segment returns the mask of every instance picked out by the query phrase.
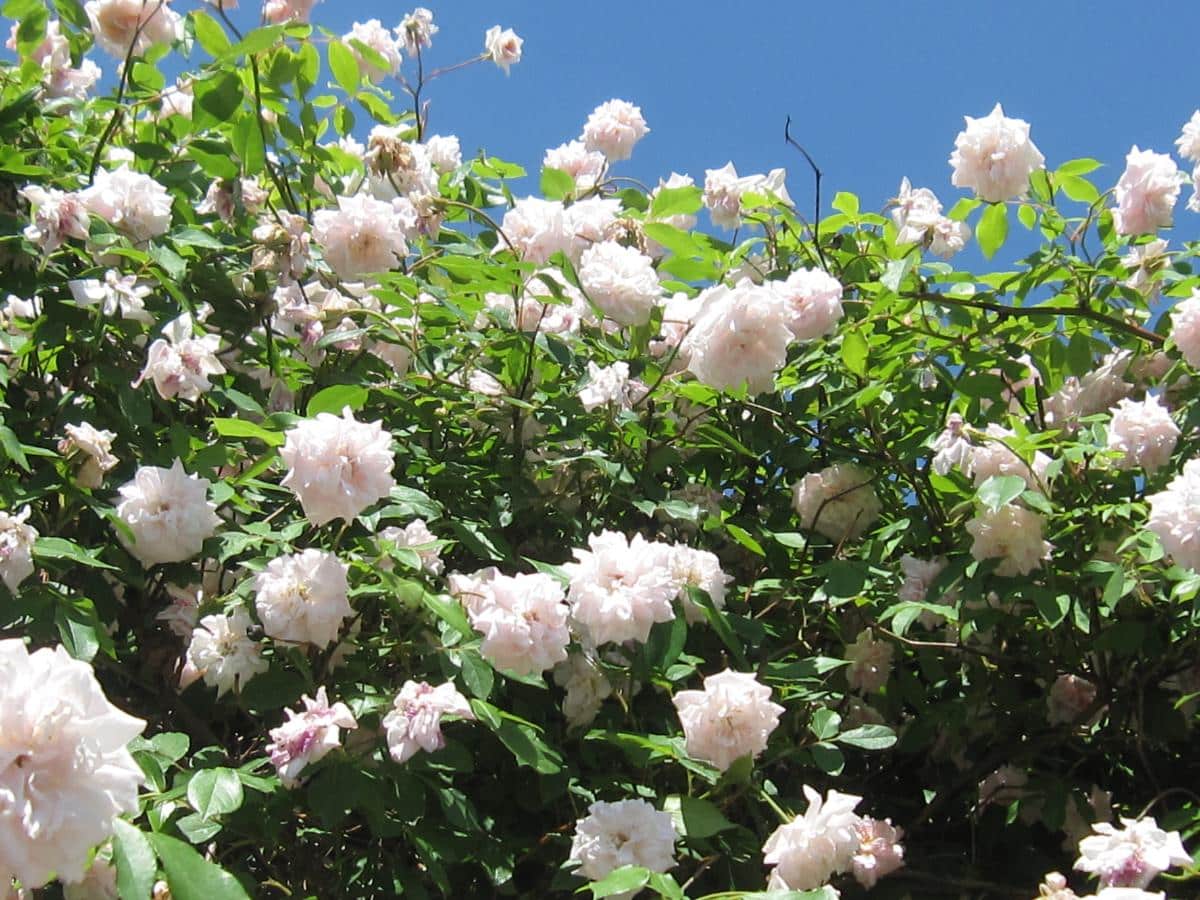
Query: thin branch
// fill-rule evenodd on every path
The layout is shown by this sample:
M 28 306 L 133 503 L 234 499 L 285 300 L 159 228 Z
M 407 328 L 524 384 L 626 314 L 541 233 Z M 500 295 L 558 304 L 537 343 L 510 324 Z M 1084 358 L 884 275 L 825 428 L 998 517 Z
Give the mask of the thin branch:
M 814 217 L 810 229 L 813 234 L 813 242 L 823 268 L 828 272 L 828 264 L 824 256 L 820 241 L 821 180 L 822 172 L 805 148 L 792 138 L 790 134 L 790 114 L 785 121 L 785 142 L 797 149 L 804 157 L 814 174 L 815 183 Z

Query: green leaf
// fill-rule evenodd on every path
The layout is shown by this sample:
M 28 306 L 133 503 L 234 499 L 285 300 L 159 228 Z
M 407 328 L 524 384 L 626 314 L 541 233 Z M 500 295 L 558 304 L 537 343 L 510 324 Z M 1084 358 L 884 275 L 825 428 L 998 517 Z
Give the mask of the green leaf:
M 816 765 L 827 774 L 836 776 L 843 770 L 845 762 L 843 754 L 837 746 L 828 742 L 821 742 L 810 747 L 809 751 Z
M 889 748 L 896 743 L 897 737 L 893 730 L 885 725 L 868 724 L 843 732 L 835 739 L 841 743 L 869 750 L 877 750 Z
M 765 552 L 760 543 L 744 529 L 737 525 L 727 522 L 725 525 L 725 529 L 730 536 L 739 544 L 759 556 L 766 556 Z
M 125 900 L 147 900 L 151 895 L 157 874 L 157 863 L 155 854 L 146 835 L 125 820 L 113 819 L 113 860 L 116 868 L 119 896 Z
M 464 611 L 457 601 L 443 596 L 433 594 L 427 591 L 422 591 L 422 603 L 439 618 L 461 634 L 463 638 L 469 638 L 475 634 Z
M 1026 490 L 1026 483 L 1023 478 L 1013 475 L 991 476 L 979 487 L 976 493 L 977 499 L 991 511 L 995 512 L 1021 495 Z
M 1034 207 L 1028 204 L 1021 204 L 1018 209 L 1018 218 L 1020 222 L 1027 230 L 1031 230 L 1035 227 L 1037 220 L 1037 213 Z
M 849 216 L 853 217 L 858 215 L 860 210 L 860 203 L 859 199 L 855 194 L 843 191 L 839 191 L 835 195 L 831 204 L 832 208 Z
M 235 811 L 241 806 L 244 798 L 241 781 L 233 770 L 221 767 L 197 771 L 188 783 L 187 794 L 188 802 L 201 817 L 208 819 Z
M 350 48 L 339 40 L 330 40 L 328 47 L 328 59 L 330 70 L 339 86 L 349 95 L 353 96 L 357 94 L 361 83 L 361 70 L 357 59 Z
M 186 734 L 177 732 L 165 732 L 154 736 L 150 741 L 155 752 L 172 762 L 179 760 L 186 754 L 190 744 L 190 739 Z
M 494 732 L 509 750 L 520 765 L 532 768 L 542 774 L 555 774 L 561 770 L 561 756 L 543 741 L 536 727 L 505 712 L 481 700 L 471 700 L 471 706 L 478 719 Z
M 266 162 L 265 147 L 257 110 L 249 110 L 236 121 L 232 136 L 235 151 L 242 162 L 244 173 L 249 176 L 256 175 L 263 171 Z
M 809 726 L 814 735 L 820 740 L 827 741 L 837 736 L 841 723 L 841 716 L 834 710 L 827 708 L 820 708 L 813 713 Z
M 633 891 L 637 891 L 647 884 L 651 875 L 650 871 L 644 868 L 635 866 L 622 866 L 612 871 L 602 879 L 591 883 L 590 888 L 594 898 L 602 898 Z
M 653 219 L 663 219 L 677 215 L 689 215 L 698 212 L 702 205 L 702 190 L 696 186 L 683 186 L 676 188 L 662 188 L 654 195 L 650 208 L 649 217 Z
M 863 376 L 866 372 L 866 364 L 869 351 L 868 342 L 861 332 L 854 330 L 849 330 L 844 333 L 841 350 L 842 359 L 847 368 L 856 375 Z
M 687 796 L 669 797 L 663 808 L 671 811 L 676 820 L 678 830 L 688 838 L 703 839 L 737 826 L 725 817 L 718 806 L 709 801 Z
M 239 881 L 224 869 L 206 860 L 190 846 L 183 842 L 160 833 L 152 833 L 148 837 L 162 864 L 173 900 L 251 900 Z
M 1077 175 L 1063 175 L 1057 177 L 1056 184 L 1068 198 L 1075 201 L 1093 204 L 1099 200 L 1100 195 L 1096 187 L 1087 180 Z
M 28 473 L 32 471 L 19 439 L 13 430 L 5 425 L 0 425 L 0 447 L 8 458 L 23 470 Z
M 116 571 L 117 567 L 104 562 L 96 558 L 93 554 L 99 551 L 89 551 L 77 544 L 69 540 L 56 537 L 38 537 L 34 543 L 33 552 L 35 559 L 46 560 L 67 560 L 87 567 L 105 569 Z
M 242 56 L 252 55 L 274 47 L 278 45 L 284 32 L 284 27 L 277 25 L 268 25 L 253 30 L 224 54 L 223 61 Z
M 1079 158 L 1064 162 L 1055 170 L 1055 177 L 1058 178 L 1064 175 L 1080 176 L 1085 175 L 1101 167 L 1103 163 L 1091 158 Z
M 196 10 L 191 13 L 191 17 L 194 33 L 197 41 L 210 56 L 217 58 L 222 56 L 229 51 L 231 45 L 223 27 L 214 19 L 202 10 Z
M 547 167 L 542 170 L 540 181 L 540 188 L 545 198 L 552 200 L 560 200 L 574 193 L 576 186 L 574 178 L 566 172 L 552 167 Z
M 214 418 L 211 423 L 218 436 L 238 438 L 251 438 L 256 439 L 272 447 L 282 445 L 285 441 L 284 436 L 277 432 L 269 430 L 258 424 L 235 418 Z
M 1070 607 L 1070 597 L 1064 594 L 1053 596 L 1046 592 L 1040 592 L 1034 596 L 1035 606 L 1042 617 L 1051 628 L 1057 627 L 1064 619 Z
M 367 400 L 369 393 L 368 389 L 359 385 L 345 384 L 341 384 L 328 387 L 318 392 L 309 402 L 306 409 L 306 415 L 311 418 L 321 413 L 329 413 L 340 416 L 344 408 L 348 407 L 353 411 L 361 410 Z
M 988 206 L 980 218 L 976 231 L 977 240 L 984 255 L 988 259 L 992 258 L 1004 243 L 1008 232 L 1008 206 L 1004 203 L 995 203 Z
M 193 124 L 197 131 L 230 121 L 242 103 L 244 94 L 241 80 L 235 71 L 221 71 L 211 78 L 196 81 L 194 87 Z

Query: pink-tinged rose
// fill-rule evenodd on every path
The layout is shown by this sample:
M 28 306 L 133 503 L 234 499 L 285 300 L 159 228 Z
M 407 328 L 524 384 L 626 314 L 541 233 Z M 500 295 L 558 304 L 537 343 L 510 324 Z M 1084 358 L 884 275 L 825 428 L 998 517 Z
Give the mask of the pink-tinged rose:
M 984 118 L 965 117 L 966 129 L 957 136 L 949 162 L 953 166 L 952 185 L 972 189 L 980 199 L 989 202 L 1002 202 L 1022 196 L 1028 190 L 1030 174 L 1044 166 L 1044 157 L 1030 139 L 1030 126 L 1025 120 L 1006 118 L 998 102 L 992 112 Z
M 1119 234 L 1130 235 L 1148 234 L 1173 224 L 1173 209 L 1186 178 L 1169 155 L 1156 153 L 1150 150 L 1141 150 L 1135 145 L 1127 155 L 1125 168 L 1113 192 L 1117 205 L 1113 212 L 1114 226 Z

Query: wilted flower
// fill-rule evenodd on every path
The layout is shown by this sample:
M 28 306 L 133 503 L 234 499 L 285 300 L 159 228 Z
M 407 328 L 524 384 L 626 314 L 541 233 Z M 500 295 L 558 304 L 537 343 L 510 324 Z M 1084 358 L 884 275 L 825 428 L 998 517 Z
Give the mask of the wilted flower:
M 301 698 L 304 708 L 302 712 L 286 709 L 287 721 L 270 731 L 271 742 L 266 748 L 270 761 L 275 767 L 284 787 L 295 788 L 300 784 L 300 775 L 306 766 L 317 762 L 340 745 L 340 729 L 355 729 L 357 722 L 347 706 L 341 701 L 329 706 L 325 686 L 320 686 L 315 700 L 306 695 Z
M 209 481 L 193 474 L 188 475 L 178 457 L 170 469 L 144 465 L 137 469 L 134 479 L 118 489 L 122 499 L 116 508 L 116 515 L 132 532 L 134 540 L 129 544 L 122 530 L 118 535 L 129 551 L 145 565 L 184 561 L 199 553 L 205 540 L 213 535 L 221 520 L 215 513 L 216 506 L 208 498 Z
M 756 757 L 765 749 L 771 732 L 776 728 L 784 707 L 770 701 L 771 689 L 759 683 L 753 673 L 740 673 L 728 669 L 704 679 L 704 690 L 678 691 L 673 698 L 687 742 L 687 752 L 690 757 L 707 761 L 723 772 L 742 756 Z
M 1048 722 L 1052 725 L 1076 723 L 1092 705 L 1097 695 L 1097 687 L 1087 680 L 1071 674 L 1062 674 L 1057 677 L 1047 696 L 1048 708 Z
M 904 848 L 899 842 L 903 835 L 902 830 L 893 826 L 890 819 L 879 820 L 863 816 L 855 827 L 860 847 L 852 858 L 852 872 L 859 884 L 868 889 L 874 887 L 879 878 L 886 876 L 904 866 Z
M 62 646 L 29 652 L 21 639 L 0 640 L 0 684 L 4 684 L 4 702 L 0 706 L 0 729 L 4 748 L 0 755 L 0 883 L 6 891 L 15 877 L 25 889 L 36 889 L 57 877 L 72 883 L 84 877 L 91 850 L 110 836 L 116 816 L 138 812 L 138 789 L 144 776 L 126 746 L 143 731 L 146 723 L 119 710 L 108 701 L 88 664 L 72 658 Z
M 428 8 L 418 7 L 403 18 L 400 24 L 395 30 L 398 39 L 403 45 L 411 58 L 415 58 L 422 48 L 430 48 L 432 41 L 432 36 L 438 32 L 439 28 L 433 24 L 433 14 Z
M 1030 175 L 1044 165 L 1044 157 L 1029 138 L 1030 126 L 1025 120 L 1005 118 L 1001 104 L 997 103 L 992 112 L 984 118 L 965 117 L 966 127 L 956 138 L 954 151 L 949 161 L 954 168 L 952 185 L 973 189 L 979 198 L 988 202 L 1002 202 L 1020 197 L 1028 188 Z
M 265 633 L 274 639 L 324 648 L 337 639 L 344 619 L 354 614 L 348 602 L 347 564 L 340 562 L 333 553 L 310 548 L 298 553 L 274 558 L 255 578 L 255 605 Z
M 675 866 L 674 847 L 676 835 L 671 814 L 654 808 L 649 802 L 638 798 L 614 802 L 596 801 L 589 806 L 587 817 L 577 820 L 569 860 L 579 865 L 578 874 L 592 881 L 601 879 L 617 868 L 632 865 L 642 867 L 654 872 L 665 872 Z
M 462 719 L 474 720 L 475 716 L 467 700 L 457 690 L 451 681 L 434 688 L 426 682 L 415 682 L 410 680 L 405 683 L 393 703 L 393 707 L 384 718 L 382 724 L 386 731 L 388 748 L 392 759 L 399 763 L 405 762 L 419 751 L 434 752 L 446 745 L 440 726 L 443 716 L 452 715 Z

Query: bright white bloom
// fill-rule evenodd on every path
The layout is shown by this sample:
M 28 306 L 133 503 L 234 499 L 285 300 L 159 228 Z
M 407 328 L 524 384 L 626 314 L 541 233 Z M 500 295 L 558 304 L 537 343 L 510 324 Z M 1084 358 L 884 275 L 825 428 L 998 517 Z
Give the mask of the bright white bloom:
M 301 552 L 272 559 L 265 569 L 255 577 L 256 609 L 265 633 L 274 639 L 297 644 L 310 644 L 323 649 L 337 639 L 344 619 L 354 615 L 348 601 L 347 564 L 343 563 L 332 553 L 309 548 Z
M 306 766 L 317 762 L 340 745 L 340 729 L 357 729 L 356 720 L 347 706 L 341 701 L 329 706 L 325 686 L 320 686 L 315 700 L 306 695 L 301 698 L 304 708 L 304 712 L 286 709 L 287 721 L 270 731 L 271 742 L 266 748 L 271 762 L 275 767 L 284 787 L 295 788 L 300 784 L 300 775 Z
M 430 48 L 432 43 L 432 36 L 438 32 L 439 28 L 433 24 L 433 14 L 428 8 L 418 7 L 403 18 L 400 24 L 395 30 L 398 39 L 404 46 L 410 58 L 415 58 L 422 48 Z
M 801 269 L 791 273 L 785 281 L 770 283 L 783 300 L 788 313 L 788 326 L 797 341 L 810 341 L 833 332 L 843 313 L 842 307 L 843 287 L 836 279 L 821 270 L 811 269 Z
M 1181 432 L 1157 396 L 1150 396 L 1140 402 L 1124 399 L 1113 409 L 1107 435 L 1107 445 L 1109 449 L 1121 452 L 1123 456 L 1115 463 L 1119 469 L 1141 467 L 1148 473 L 1153 473 L 1168 463 Z
M 40 297 L 36 295 L 28 300 L 9 293 L 0 309 L 0 327 L 12 332 L 12 327 L 17 320 L 30 321 L 41 315 L 43 311 L 43 303 Z
M 1069 887 L 1066 879 L 1061 873 L 1051 872 L 1044 876 L 1043 882 L 1039 887 L 1039 896 L 1034 900 L 1079 900 L 1078 896 Z
M 355 419 L 347 406 L 340 418 L 329 413 L 320 413 L 315 418 L 301 421 L 288 431 L 280 455 L 289 472 L 280 484 L 291 489 L 299 499 L 306 515 L 314 525 L 321 525 L 337 517 L 349 522 L 373 503 L 388 496 L 395 483 L 392 472 L 394 461 L 390 447 L 391 435 L 381 427 L 381 422 L 363 423 Z
M 439 546 L 427 546 L 438 541 L 437 536 L 431 532 L 423 519 L 417 518 L 402 528 L 394 526 L 383 529 L 377 536 L 381 539 L 390 541 L 400 548 L 413 548 L 420 560 L 422 569 L 432 575 L 441 575 L 444 565 L 441 559 Z M 391 559 L 381 561 L 380 568 L 391 569 Z
M 96 44 L 119 60 L 124 60 L 132 47 L 134 55 L 144 55 L 152 46 L 182 40 L 182 18 L 165 2 L 149 2 L 145 0 L 90 0 L 84 5 Z
M 786 188 L 786 171 L 781 168 L 774 169 L 765 175 L 759 174 L 739 177 L 733 163 L 729 162 L 722 169 L 706 170 L 703 197 L 704 206 L 709 210 L 713 224 L 723 228 L 732 229 L 738 226 L 743 211 L 742 196 L 748 193 L 767 196 L 773 195 L 789 206 L 793 204 Z
M 512 65 L 521 61 L 523 40 L 511 29 L 502 29 L 497 25 L 488 29 L 485 36 L 485 54 L 508 75 Z
M 117 436 L 114 432 L 97 429 L 86 421 L 77 425 L 71 424 L 64 425 L 65 437 L 58 442 L 58 452 L 65 456 L 74 456 L 79 464 L 76 473 L 76 480 L 79 485 L 94 489 L 102 486 L 104 473 L 117 466 L 118 460 L 111 452 L 112 440 Z
M 180 689 L 184 688 L 201 677 L 206 685 L 217 688 L 218 698 L 234 687 L 240 689 L 251 678 L 268 670 L 270 664 L 262 657 L 259 643 L 250 639 L 247 632 L 254 625 L 247 611 L 240 606 L 229 615 L 215 614 L 204 616 L 192 634 L 186 656 L 186 661 L 180 677 Z
M 793 489 L 793 507 L 798 513 L 802 527 L 814 530 L 835 542 L 857 539 L 873 525 L 882 511 L 882 505 L 871 484 L 872 474 L 852 463 L 838 463 L 819 472 L 806 475 L 796 483 Z
M 1181 157 L 1193 163 L 1200 164 L 1200 110 L 1196 110 L 1192 115 L 1188 122 L 1183 125 L 1180 136 L 1176 141 L 1177 151 Z
M 1192 859 L 1183 846 L 1179 831 L 1167 832 L 1159 828 L 1153 817 L 1137 819 L 1120 818 L 1123 828 L 1119 829 L 1108 823 L 1097 823 L 1092 826 L 1095 833 L 1079 843 L 1080 856 L 1073 866 L 1077 870 L 1098 875 L 1102 887 L 1145 888 L 1157 874 L 1177 866 L 1191 866 Z
M 323 249 L 325 260 L 339 277 L 350 281 L 363 274 L 384 272 L 395 268 L 408 252 L 403 224 L 391 204 L 361 194 L 353 197 L 338 197 L 338 210 L 319 210 L 313 214 L 313 238 Z
M 125 746 L 143 731 L 146 723 L 117 709 L 108 701 L 88 664 L 72 658 L 62 646 L 29 652 L 21 639 L 0 640 L 0 684 L 4 684 L 4 702 L 0 706 L 0 884 L 7 890 L 14 877 L 27 889 L 38 888 L 56 877 L 73 882 L 83 878 L 91 850 L 110 836 L 116 816 L 138 811 L 137 795 L 144 776 Z
M 1165 550 L 1180 566 L 1200 571 L 1200 459 L 1192 459 L 1184 465 L 1182 472 L 1169 483 L 1166 489 L 1147 497 L 1150 507 L 1150 512 L 1147 527 L 1159 537 Z
M 162 331 L 165 338 L 156 339 L 148 349 L 146 366 L 132 386 L 138 387 L 148 378 L 152 380 L 160 397 L 167 400 L 176 397 L 185 400 L 195 401 L 212 387 L 208 376 L 224 374 L 226 370 L 216 354 L 220 344 L 220 336 L 203 332 L 199 338 L 194 336 L 196 330 L 191 313 L 185 313 L 165 325 Z
M 718 390 L 731 390 L 745 385 L 751 396 L 774 389 L 775 374 L 786 364 L 788 347 L 792 337 L 790 326 L 792 317 L 783 300 L 774 289 L 743 280 L 735 286 L 716 285 L 703 291 L 699 298 L 700 307 L 690 331 L 679 346 L 688 359 L 688 369 L 703 383 Z
M 151 466 L 138 467 L 133 480 L 119 488 L 121 500 L 116 509 L 116 515 L 132 532 L 135 541 L 129 545 L 123 531 L 118 530 L 118 536 L 127 549 L 146 566 L 187 560 L 199 553 L 205 540 L 213 535 L 221 520 L 215 513 L 216 506 L 208 498 L 209 480 L 185 473 L 181 460 L 177 458 L 170 469 Z
M 972 229 L 965 222 L 953 220 L 948 217 L 940 217 L 935 223 L 929 234 L 930 238 L 929 249 L 931 253 L 943 259 L 948 259 L 952 256 L 962 251 L 972 235 Z
M 136 244 L 142 244 L 165 233 L 171 225 L 171 197 L 165 187 L 149 176 L 129 169 L 128 164 L 122 164 L 115 172 L 99 169 L 91 186 L 77 194 L 87 212 L 105 221 L 127 236 Z M 141 0 L 116 0 L 116 2 L 134 2 L 139 10 L 143 8 Z M 155 5 L 147 3 L 144 9 L 152 9 Z
M 522 675 L 538 674 L 566 660 L 570 634 L 567 624 L 570 611 L 565 601 L 562 587 L 553 577 L 543 573 L 508 576 L 488 568 L 465 580 L 453 579 L 452 584 L 467 610 L 473 627 L 484 636 L 480 651 L 496 668 Z
M 1009 445 L 1016 436 L 1015 432 L 993 423 L 989 423 L 985 433 L 987 438 L 974 448 L 965 472 L 974 478 L 976 486 L 982 485 L 988 478 L 1011 475 L 1024 479 L 1028 489 L 1045 493 L 1048 489 L 1047 470 L 1051 462 L 1051 458 L 1039 451 L 1034 452 L 1032 464 L 1027 462 L 1010 449 Z
M 735 761 L 744 756 L 756 757 L 765 750 L 770 735 L 776 728 L 784 708 L 770 700 L 772 689 L 759 683 L 753 673 L 741 673 L 727 670 L 704 678 L 702 690 L 679 691 L 673 698 L 687 742 L 687 753 L 692 758 L 707 761 L 722 771 L 727 770 Z
M 879 820 L 863 816 L 855 827 L 860 846 L 852 859 L 852 871 L 857 883 L 868 889 L 873 888 L 879 878 L 886 876 L 904 866 L 904 848 L 899 842 L 903 835 L 903 830 L 893 826 L 890 819 Z
M 633 148 L 649 131 L 640 108 L 620 99 L 613 99 L 598 106 L 589 116 L 583 130 L 582 137 L 587 149 L 600 152 L 611 162 L 629 159 Z
M 651 353 L 656 357 L 662 358 L 675 352 L 672 368 L 678 369 L 686 366 L 688 358 L 683 352 L 682 343 L 703 306 L 700 297 L 689 297 L 686 293 L 676 292 L 663 303 L 663 312 L 659 338 L 651 341 L 649 347 Z
M 1027 191 L 1030 175 L 1044 165 L 1044 157 L 1030 139 L 1030 125 L 1023 120 L 1006 118 L 998 102 L 992 112 L 984 118 L 965 117 L 966 127 L 956 138 L 954 151 L 948 160 L 954 168 L 952 185 L 972 189 L 980 199 L 989 202 L 1002 202 L 1017 198 Z
M 434 752 L 446 745 L 440 726 L 443 716 L 452 715 L 462 719 L 474 720 L 475 716 L 466 698 L 457 690 L 451 681 L 434 688 L 426 682 L 416 682 L 406 681 L 382 723 L 385 730 L 390 756 L 398 763 L 406 762 L 420 750 Z
M 631 401 L 629 394 L 629 367 L 627 363 L 619 361 L 608 367 L 599 367 L 594 362 L 588 361 L 588 383 L 579 391 L 578 396 L 585 409 L 589 411 L 611 403 L 624 408 L 629 408 Z
M 638 798 L 614 802 L 596 801 L 589 806 L 587 817 L 577 820 L 569 860 L 579 865 L 577 874 L 593 881 L 601 879 L 615 869 L 625 866 L 639 866 L 654 872 L 665 872 L 675 866 L 674 845 L 676 838 L 672 815 L 668 812 L 656 810 L 649 802 Z
M 566 661 L 555 667 L 553 674 L 555 683 L 564 688 L 566 693 L 562 707 L 563 713 L 570 727 L 575 728 L 585 727 L 593 721 L 605 699 L 612 694 L 612 686 L 593 658 L 586 653 L 571 652 Z
M 452 172 L 458 169 L 462 163 L 462 154 L 459 138 L 455 136 L 431 135 L 425 141 L 426 154 L 430 163 L 438 173 Z
M 681 588 L 670 567 L 668 545 L 646 541 L 639 533 L 630 542 L 620 533 L 604 531 L 588 537 L 589 550 L 574 549 L 575 562 L 563 565 L 570 578 L 568 601 L 574 621 L 583 628 L 593 645 L 631 641 L 646 642 L 653 624 L 673 620 L 672 601 Z
M 513 207 L 505 213 L 501 226 L 503 233 L 512 244 L 514 252 L 523 259 L 538 264 L 545 264 L 554 253 L 561 252 L 570 257 L 572 253 L 574 238 L 565 208 L 561 202 L 545 200 L 534 197 L 528 197 L 517 201 Z M 496 245 L 498 250 L 508 246 L 503 240 Z
M 607 162 L 603 154 L 588 150 L 582 141 L 575 140 L 546 151 L 542 163 L 544 167 L 563 171 L 572 176 L 577 191 L 586 191 L 592 189 L 599 181 Z
M 378 19 L 371 19 L 364 23 L 354 22 L 351 29 L 342 39 L 358 61 L 361 74 L 375 85 L 387 76 L 395 74 L 399 70 L 402 60 L 400 46 Z M 351 41 L 358 41 L 377 53 L 388 64 L 385 69 L 367 61 Z
M 27 506 L 15 516 L 0 510 L 0 578 L 11 593 L 15 594 L 21 582 L 34 572 L 35 568 L 32 557 L 33 546 L 39 535 L 35 528 L 26 524 L 31 514 L 31 507 Z
M 263 19 L 270 24 L 284 24 L 290 22 L 308 22 L 310 17 L 312 8 L 318 0 L 265 0 L 263 7 Z M 228 0 L 225 1 L 228 6 Z
M 669 563 L 674 578 L 680 585 L 679 598 L 682 604 L 686 620 L 689 624 L 706 621 L 705 611 L 691 600 L 687 590 L 689 586 L 706 592 L 717 610 L 725 606 L 727 587 L 733 579 L 722 570 L 717 556 L 709 551 L 693 548 L 683 544 L 676 544 L 670 548 Z
M 1189 366 L 1195 369 L 1200 369 L 1200 289 L 1193 289 L 1191 295 L 1177 303 L 1171 313 L 1171 340 L 1176 346 Z
M 1113 192 L 1117 205 L 1113 212 L 1114 226 L 1119 234 L 1130 235 L 1147 234 L 1172 225 L 1174 207 L 1185 179 L 1170 156 L 1148 150 L 1142 151 L 1135 144 L 1126 156 L 1126 167 Z
M 967 531 L 974 538 L 971 548 L 972 557 L 980 561 L 996 558 L 1001 560 L 995 570 L 997 575 L 1006 576 L 1025 575 L 1041 566 L 1042 561 L 1050 558 L 1052 545 L 1043 540 L 1043 521 L 1037 513 L 1013 504 L 1006 504 L 996 511 L 982 510 L 966 524 Z
M 1058 676 L 1047 695 L 1048 709 L 1048 722 L 1052 725 L 1076 723 L 1092 705 L 1097 695 L 1097 687 L 1092 683 L 1075 675 L 1063 674 Z
M 31 224 L 24 229 L 25 238 L 38 245 L 44 253 L 52 253 L 68 238 L 83 240 L 88 237 L 90 224 L 87 209 L 77 193 L 45 188 L 38 185 L 28 185 L 20 190 L 20 194 L 31 204 Z
M 898 196 L 890 202 L 892 206 L 891 217 L 898 231 L 896 242 L 899 245 L 925 242 L 928 234 L 941 217 L 942 206 L 934 193 L 928 188 L 913 189 L 907 176 L 901 182 Z
M 98 305 L 105 316 L 119 315 L 124 319 L 128 319 L 148 325 L 154 324 L 155 319 L 145 308 L 144 300 L 153 292 L 148 284 L 139 284 L 136 275 L 121 276 L 115 269 L 106 271 L 104 282 L 94 279 L 70 280 L 68 286 L 77 305 L 85 308 Z
M 834 874 L 847 871 L 852 867 L 855 854 L 861 850 L 858 828 L 860 817 L 853 812 L 862 798 L 829 790 L 824 801 L 816 790 L 804 784 L 803 790 L 809 804 L 804 815 L 776 829 L 763 846 L 765 864 L 774 867 L 768 885 L 768 890 L 812 890 L 826 884 Z
M 64 66 L 48 70 L 44 83 L 46 94 L 48 98 L 70 98 L 76 100 L 84 100 L 93 86 L 101 79 L 103 73 L 99 66 L 90 59 L 82 59 L 78 68 Z
M 876 641 L 870 629 L 865 629 L 858 634 L 855 641 L 846 647 L 846 658 L 850 663 L 846 670 L 847 685 L 853 690 L 862 693 L 878 692 L 886 683 L 891 670 L 894 651 L 894 647 L 886 641 Z
M 662 291 L 651 258 L 634 248 L 623 246 L 613 241 L 603 241 L 592 246 L 582 253 L 579 274 L 580 285 L 587 295 L 607 317 L 622 325 L 643 325 L 648 322 L 652 311 L 662 297 Z

